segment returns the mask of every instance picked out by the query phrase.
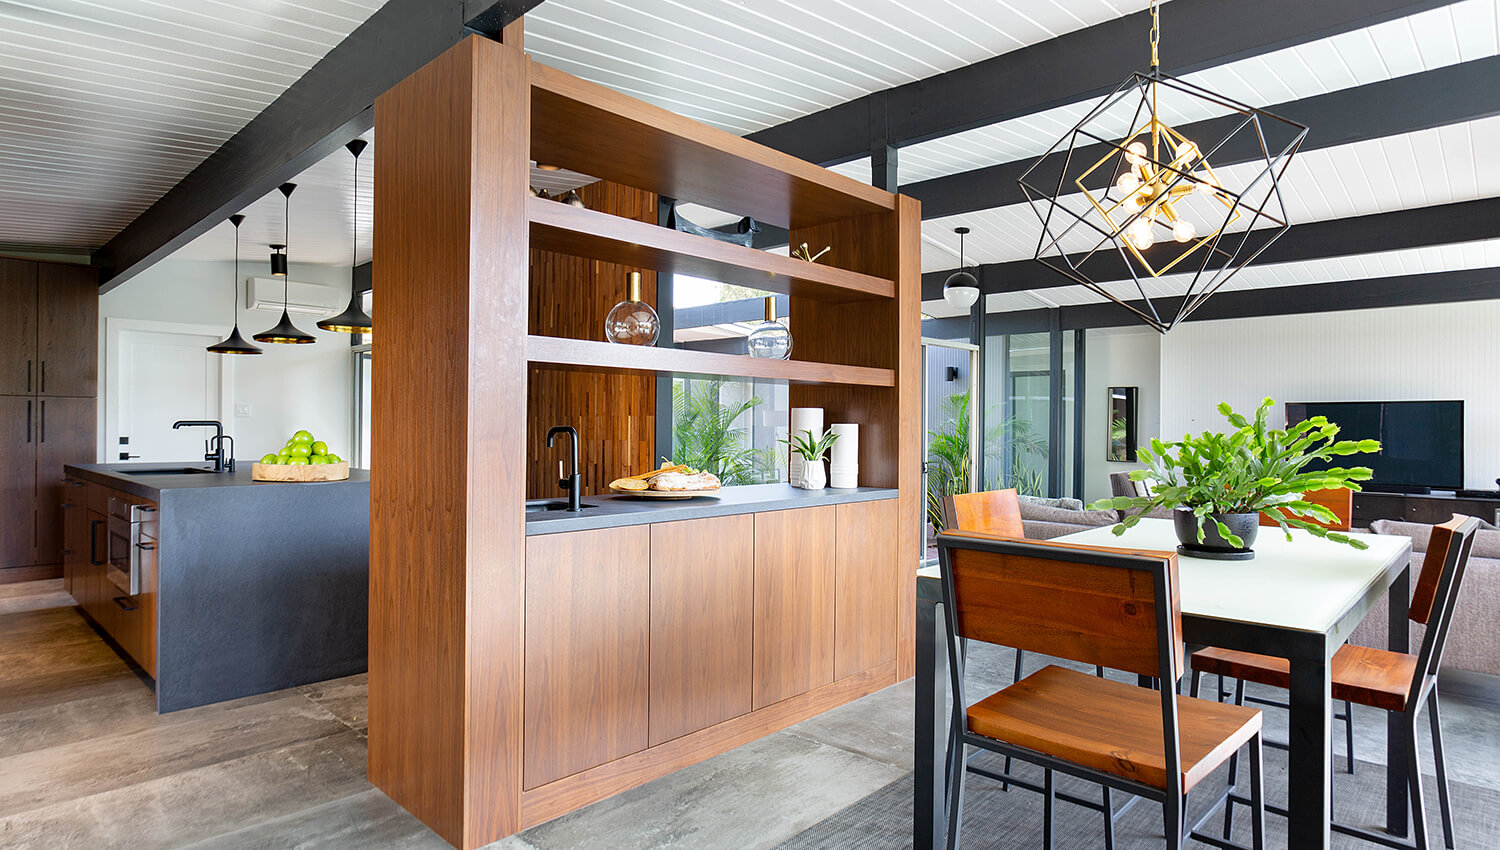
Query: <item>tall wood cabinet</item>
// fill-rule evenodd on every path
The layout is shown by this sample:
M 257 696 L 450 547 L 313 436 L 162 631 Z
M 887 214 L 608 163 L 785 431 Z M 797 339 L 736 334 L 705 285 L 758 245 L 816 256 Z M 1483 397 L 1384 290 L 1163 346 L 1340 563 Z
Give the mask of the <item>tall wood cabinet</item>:
M 0 583 L 60 576 L 64 554 L 64 464 L 94 462 L 96 429 L 98 275 L 92 267 L 0 258 L 0 445 L 6 450 L 0 456 Z

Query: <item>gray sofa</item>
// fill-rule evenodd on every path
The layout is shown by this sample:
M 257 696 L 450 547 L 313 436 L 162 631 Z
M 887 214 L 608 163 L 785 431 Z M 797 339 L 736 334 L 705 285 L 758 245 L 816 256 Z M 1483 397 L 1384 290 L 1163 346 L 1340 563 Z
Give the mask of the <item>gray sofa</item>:
M 1500 589 L 1500 531 L 1481 529 L 1477 533 L 1444 656 L 1442 666 L 1500 676 Z M 1372 533 L 1402 535 L 1411 538 L 1414 552 L 1411 586 L 1414 590 L 1432 529 L 1430 525 L 1378 519 L 1370 527 Z M 1350 639 L 1351 643 L 1386 649 L 1387 607 L 1383 599 L 1357 628 Z M 1424 626 L 1412 623 L 1411 650 L 1418 651 L 1424 633 Z
M 1049 539 L 1076 532 L 1116 523 L 1119 518 L 1118 513 L 1112 510 L 1100 511 L 1086 510 L 1082 502 L 1075 499 L 1042 499 L 1023 495 L 1018 497 L 1020 511 L 1026 538 L 1031 539 Z

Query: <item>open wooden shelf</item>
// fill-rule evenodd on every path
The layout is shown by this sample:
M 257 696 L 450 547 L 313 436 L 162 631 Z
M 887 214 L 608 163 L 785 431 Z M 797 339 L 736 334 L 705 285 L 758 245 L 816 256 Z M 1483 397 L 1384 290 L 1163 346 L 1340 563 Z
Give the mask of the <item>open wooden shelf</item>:
M 774 224 L 798 228 L 895 210 L 895 195 L 785 154 L 532 61 L 530 65 L 531 93 L 531 159 L 597 177 Z
M 837 384 L 879 387 L 895 387 L 897 374 L 890 369 L 804 361 L 756 359 L 748 356 L 665 348 L 613 344 L 604 342 L 529 335 L 527 339 L 527 360 L 532 365 L 569 367 L 596 370 L 630 370 L 782 380 L 805 384 Z
M 575 207 L 548 199 L 530 198 L 528 205 L 532 248 L 668 272 L 695 276 L 760 290 L 837 302 L 873 298 L 889 298 L 895 294 L 894 281 L 826 265 L 813 263 L 661 227 L 622 216 Z

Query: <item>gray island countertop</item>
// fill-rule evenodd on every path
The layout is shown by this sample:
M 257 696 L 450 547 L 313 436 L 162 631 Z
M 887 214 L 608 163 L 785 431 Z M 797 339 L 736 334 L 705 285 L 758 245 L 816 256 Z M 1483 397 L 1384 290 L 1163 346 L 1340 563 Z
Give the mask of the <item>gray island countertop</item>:
M 148 499 L 156 500 L 162 491 L 175 490 L 238 487 L 261 488 L 289 486 L 287 482 L 264 482 L 252 480 L 251 461 L 241 461 L 233 473 L 195 473 L 138 475 L 131 472 L 164 468 L 193 468 L 211 470 L 211 465 L 201 462 L 179 463 L 146 463 L 72 464 L 65 466 L 65 473 Z M 347 483 L 369 483 L 369 470 L 351 469 L 349 478 L 343 481 L 323 482 L 294 482 L 308 486 L 323 486 Z
M 585 496 L 582 501 L 586 508 L 577 514 L 561 510 L 529 512 L 525 517 L 527 536 L 752 513 L 897 498 L 897 489 L 872 488 L 805 490 L 784 483 L 725 487 L 711 495 L 681 500 L 652 500 L 616 495 Z M 530 501 L 527 505 L 566 502 L 566 494 L 555 497 Z

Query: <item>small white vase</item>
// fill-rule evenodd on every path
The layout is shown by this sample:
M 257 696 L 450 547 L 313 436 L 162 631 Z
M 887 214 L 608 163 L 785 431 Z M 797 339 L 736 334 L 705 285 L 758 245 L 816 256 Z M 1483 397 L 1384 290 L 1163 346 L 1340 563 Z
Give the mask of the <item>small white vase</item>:
M 825 465 L 822 459 L 815 461 L 803 461 L 801 468 L 801 477 L 796 486 L 808 490 L 820 490 L 825 488 L 827 484 Z

